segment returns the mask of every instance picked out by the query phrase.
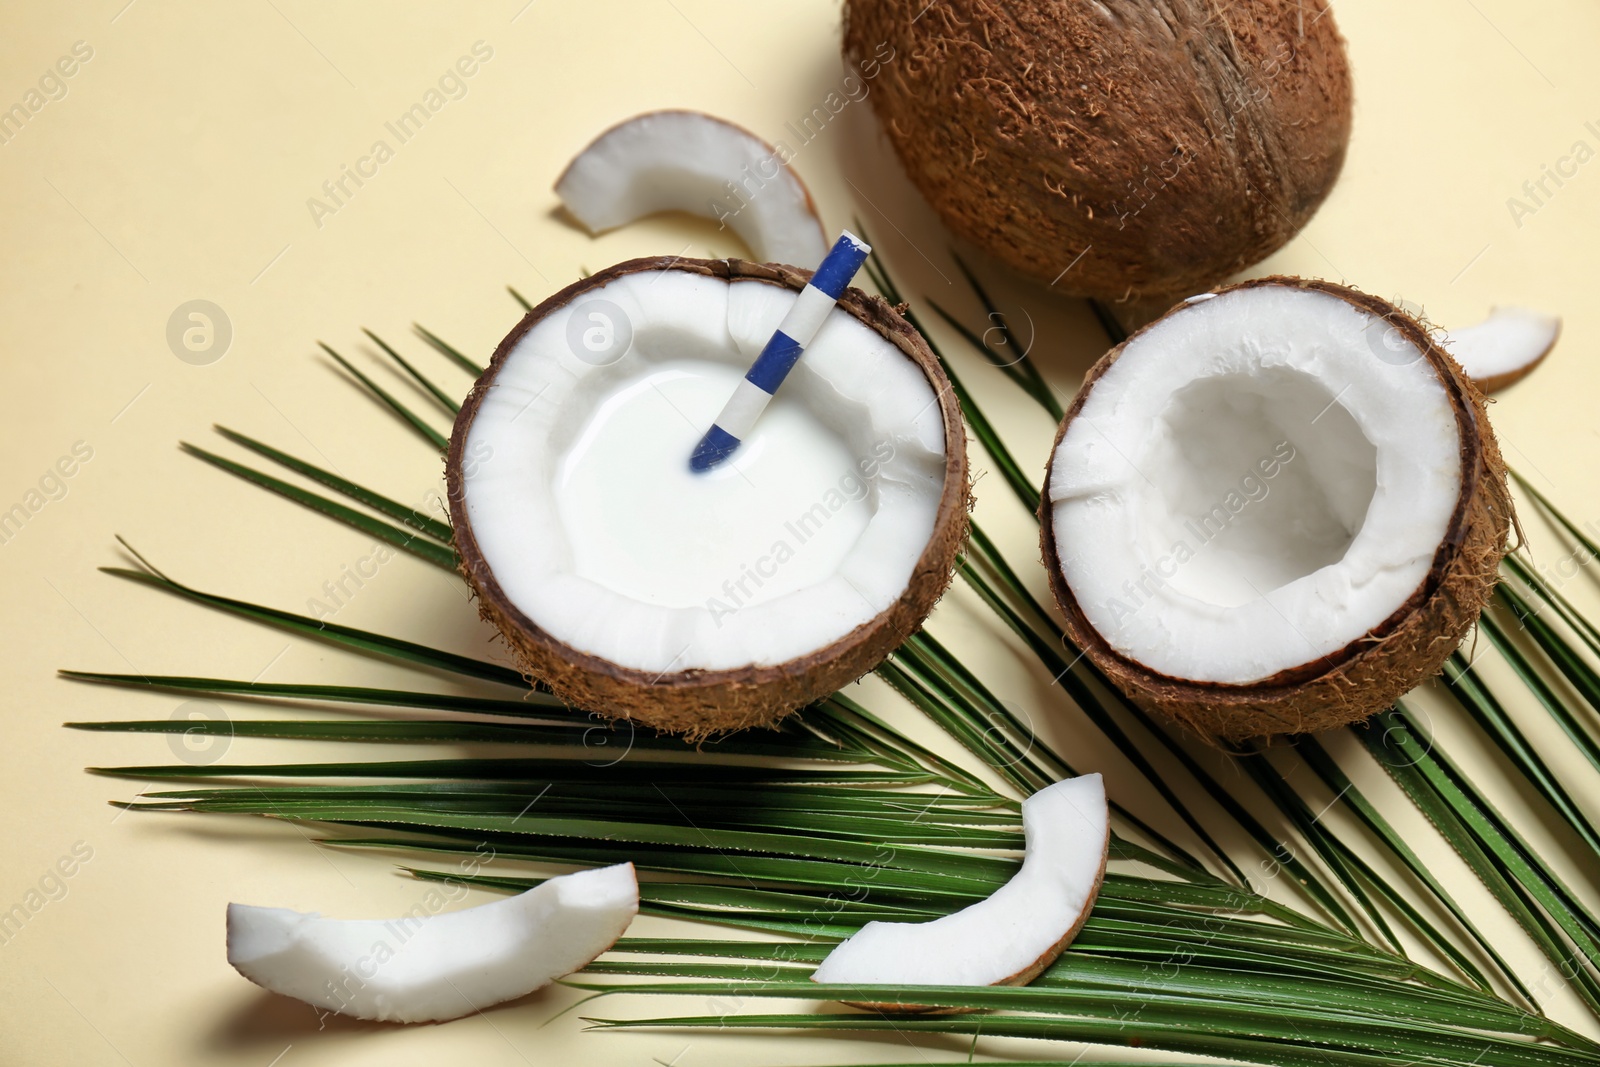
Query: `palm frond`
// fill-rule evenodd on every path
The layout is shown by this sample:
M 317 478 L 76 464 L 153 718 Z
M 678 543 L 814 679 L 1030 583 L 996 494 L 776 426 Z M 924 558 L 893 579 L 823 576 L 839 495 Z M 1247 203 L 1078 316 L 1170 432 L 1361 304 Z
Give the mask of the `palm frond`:
M 325 496 L 302 489 L 287 482 L 184 441 L 180 446 L 183 451 L 213 466 L 310 508 L 453 573 L 459 563 L 454 550 L 448 546 L 407 531 L 341 504 Z M 370 498 L 378 495 L 362 491 Z
M 448 447 L 448 438 L 422 419 L 326 343 L 318 342 L 319 346 L 347 372 L 369 391 L 381 404 L 391 410 L 426 441 L 442 452 Z
M 413 323 L 413 330 L 428 344 L 475 378 L 482 375 L 487 367 L 476 362 L 432 332 L 419 324 Z
M 134 553 L 146 570 L 110 567 L 99 568 L 104 573 L 151 587 L 227 613 L 272 626 L 303 636 L 322 639 L 356 650 L 402 661 L 412 664 L 524 689 L 528 687 L 526 680 L 514 669 L 410 642 L 285 611 L 204 592 L 171 579 Z
M 367 489 L 339 475 L 297 458 L 232 429 L 218 425 L 213 427 L 216 432 L 230 441 L 369 507 L 423 533 L 442 544 L 451 544 L 453 535 L 449 525 L 383 495 Z
M 461 405 L 456 399 L 441 389 L 422 373 L 396 350 L 372 330 L 364 328 L 362 332 L 370 339 L 416 383 L 446 411 L 453 415 L 459 412 Z
M 1014 1036 L 1157 1049 L 1293 1067 L 1430 1063 L 1447 1067 L 1600 1064 L 1600 1045 L 1493 991 L 1501 983 L 1532 1004 L 1533 996 L 1499 950 L 1325 748 L 1307 738 L 1297 752 L 1335 799 L 1324 808 L 1279 769 L 1282 755 L 1204 753 L 1124 699 L 1078 652 L 980 526 L 959 568 L 966 584 L 1161 800 L 1165 815 L 1141 818 L 1116 805 L 1112 871 L 1073 948 L 1028 988 L 823 988 L 807 978 L 832 945 L 871 920 L 926 921 L 984 898 L 1017 870 L 1021 797 L 1075 769 L 929 631 L 915 635 L 876 671 L 891 691 L 955 742 L 953 754 L 913 740 L 865 704 L 867 690 L 833 695 L 771 730 L 687 748 L 679 741 L 568 709 L 506 666 L 189 587 L 134 555 L 143 568 L 105 571 L 235 618 L 447 676 L 472 693 L 68 671 L 73 681 L 208 695 L 252 705 L 312 705 L 321 717 L 69 723 L 75 730 L 142 735 L 193 733 L 346 745 L 347 758 L 289 763 L 138 764 L 95 769 L 151 786 L 126 808 L 279 818 L 326 828 L 330 848 L 566 866 L 633 861 L 643 873 L 643 911 L 720 927 L 723 937 L 627 938 L 576 983 L 604 996 L 669 994 L 915 1003 L 968 1011 L 959 1015 L 760 1013 L 596 1021 L 599 1026 Z M 1600 1017 L 1600 928 L 1575 893 L 1402 705 L 1355 734 L 1535 943 Z M 1600 770 L 1600 676 L 1585 655 L 1600 652 L 1600 631 L 1532 568 L 1513 557 L 1485 638 L 1573 744 Z M 228 440 L 368 510 L 364 511 L 189 445 L 205 462 L 452 570 L 448 525 L 341 476 L 220 427 Z M 1471 666 L 1458 659 L 1444 680 L 1465 718 L 1503 753 L 1506 764 L 1589 850 L 1600 840 L 1577 799 L 1587 787 L 1564 781 Z M 1059 419 L 1060 404 L 977 278 L 959 263 L 1005 350 L 935 307 L 978 356 Z M 940 352 L 972 431 L 1019 502 L 1037 515 L 1040 493 Z M 1241 832 L 1304 898 L 1294 907 L 1256 891 L 1223 840 Z M 322 347 L 365 389 L 436 451 L 445 437 L 329 347 Z M 366 743 L 522 746 L 444 758 L 392 759 L 349 747 Z M 517 892 L 539 878 L 409 866 L 412 875 Z M 385 355 L 445 412 L 460 403 L 370 331 Z M 419 325 L 424 342 L 469 374 L 483 368 Z M 1156 761 L 1176 768 L 1215 808 L 1189 804 Z M 868 274 L 891 303 L 905 302 L 876 256 Z M 1353 816 L 1359 841 L 1322 817 L 1335 804 Z M 1406 953 L 1403 932 L 1413 935 L 1442 963 L 1439 969 Z M 1391 881 L 1364 853 L 1372 849 L 1409 881 Z M 1574 539 L 1585 536 L 1540 496 L 1535 498 Z M 1282 830 L 1272 830 L 1255 809 L 1271 810 Z

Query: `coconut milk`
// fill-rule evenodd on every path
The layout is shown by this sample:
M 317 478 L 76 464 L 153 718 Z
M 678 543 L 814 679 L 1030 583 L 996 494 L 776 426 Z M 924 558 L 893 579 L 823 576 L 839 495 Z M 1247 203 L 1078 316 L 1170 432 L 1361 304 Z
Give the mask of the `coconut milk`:
M 874 504 L 864 473 L 877 467 L 872 458 L 857 457 L 835 431 L 819 422 L 803 403 L 779 393 L 732 459 L 707 473 L 695 474 L 687 466 L 690 454 L 735 387 L 742 373 L 730 365 L 698 360 L 655 363 L 639 374 L 619 381 L 600 401 L 558 467 L 553 490 L 574 556 L 574 572 L 616 592 L 653 605 L 732 611 L 805 588 L 831 576 L 869 523 Z

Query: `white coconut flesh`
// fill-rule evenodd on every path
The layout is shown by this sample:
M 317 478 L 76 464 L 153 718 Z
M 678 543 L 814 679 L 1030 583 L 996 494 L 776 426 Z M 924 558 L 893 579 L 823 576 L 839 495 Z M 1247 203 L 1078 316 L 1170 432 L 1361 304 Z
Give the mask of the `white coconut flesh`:
M 758 260 L 815 268 L 829 247 L 806 188 L 780 159 L 777 150 L 744 129 L 707 114 L 685 111 L 660 111 L 637 116 L 606 131 L 572 160 L 554 187 L 566 208 L 592 233 L 604 232 L 660 211 L 680 211 L 718 219 L 738 233 Z
M 847 984 L 984 986 L 998 984 L 1035 971 L 1059 953 L 1089 911 L 1103 879 L 1109 832 L 1109 813 L 1101 775 L 1090 774 L 1056 783 L 1027 798 L 1022 807 L 1026 851 L 1021 869 L 989 897 L 958 912 L 925 923 L 871 922 L 832 951 L 812 974 L 818 983 Z
M 1491 383 L 1517 377 L 1550 352 L 1557 340 L 1562 325 L 1559 317 L 1516 307 L 1495 308 L 1487 319 L 1474 325 L 1449 331 L 1440 341 L 1474 381 Z
M 632 864 L 622 864 L 553 878 L 517 896 L 453 912 L 430 914 L 424 907 L 392 920 L 337 920 L 286 909 L 229 904 L 227 915 L 228 960 L 243 976 L 266 989 L 338 1013 L 371 1020 L 402 1022 L 444 1021 L 525 995 L 585 966 L 618 940 L 638 911 L 638 886 Z
M 797 295 L 776 285 L 664 270 L 626 274 L 588 292 L 534 324 L 503 361 L 471 424 L 463 451 L 464 503 L 474 539 L 503 594 L 528 619 L 560 643 L 618 665 L 654 674 L 783 664 L 828 646 L 888 609 L 902 596 L 934 529 L 945 471 L 942 413 L 933 388 L 917 365 L 876 332 L 835 307 L 776 397 L 730 462 L 702 475 L 689 471 L 688 457 Z M 613 327 L 610 350 L 589 351 Z
M 1048 497 L 1062 575 L 1090 624 L 1115 651 L 1157 673 L 1184 680 L 1238 684 L 1255 682 L 1338 652 L 1392 616 L 1424 582 L 1462 490 L 1459 430 L 1446 390 L 1422 353 L 1382 319 L 1326 293 L 1266 284 L 1193 300 L 1134 338 L 1089 392 L 1054 454 Z

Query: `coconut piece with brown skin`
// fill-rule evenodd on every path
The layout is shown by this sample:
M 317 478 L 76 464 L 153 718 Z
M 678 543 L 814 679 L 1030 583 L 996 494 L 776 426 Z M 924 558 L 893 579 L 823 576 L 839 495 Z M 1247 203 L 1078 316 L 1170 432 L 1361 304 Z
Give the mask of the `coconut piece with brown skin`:
M 1441 338 L 1441 343 L 1484 393 L 1492 393 L 1516 383 L 1536 369 L 1555 346 L 1560 335 L 1562 321 L 1559 317 L 1517 307 L 1494 308 L 1488 318 L 1476 324 L 1451 330 Z
M 964 433 L 955 396 L 925 340 L 883 300 L 848 289 L 735 458 L 705 476 L 689 473 L 688 455 L 810 275 L 778 265 L 663 257 L 628 261 L 569 286 L 532 310 L 501 344 L 458 415 L 446 464 L 452 522 L 465 576 L 526 674 L 578 708 L 698 738 L 768 724 L 866 674 L 918 627 L 945 589 L 966 530 L 969 492 Z
M 1268 256 L 1295 235 L 1323 201 L 1341 169 L 1351 125 L 1351 84 L 1344 46 L 1325 0 L 1305 4 L 1286 0 L 1164 0 L 1160 2 L 1043 0 L 848 0 L 845 13 L 844 56 L 876 74 L 870 100 L 909 177 L 950 229 L 1017 270 L 1061 291 L 1113 301 L 1195 293 Z
M 1021 805 L 1026 855 L 1019 871 L 992 895 L 961 910 L 924 923 L 871 921 L 832 951 L 812 974 L 812 981 L 841 986 L 949 986 L 1026 985 L 1052 965 L 1082 929 L 1103 883 L 1110 842 L 1109 809 L 1101 774 L 1089 774 L 1054 783 L 1028 797 Z M 884 1010 L 957 1011 L 898 1002 L 851 999 L 847 1003 Z
M 1068 635 L 1126 696 L 1213 739 L 1230 742 L 1320 730 L 1367 718 L 1437 672 L 1474 622 L 1493 588 L 1513 517 L 1505 470 L 1479 391 L 1422 324 L 1383 300 L 1325 282 L 1272 276 L 1190 299 L 1119 345 L 1093 367 L 1057 433 L 1041 508 L 1043 555 Z
M 592 233 L 601 233 L 657 212 L 675 210 L 714 218 L 737 232 L 758 260 L 806 265 L 820 262 L 829 247 L 812 197 L 783 152 L 736 124 L 698 111 L 664 110 L 639 114 L 602 132 L 570 162 L 553 186 L 568 211 Z

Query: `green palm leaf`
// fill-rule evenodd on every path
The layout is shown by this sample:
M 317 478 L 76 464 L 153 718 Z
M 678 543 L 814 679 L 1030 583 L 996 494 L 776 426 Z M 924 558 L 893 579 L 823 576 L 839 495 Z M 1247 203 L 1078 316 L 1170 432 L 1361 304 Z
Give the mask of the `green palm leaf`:
M 64 671 L 74 681 L 209 695 L 249 706 L 314 704 L 324 717 L 70 723 L 74 729 L 142 735 L 195 734 L 342 744 L 526 745 L 400 761 L 350 749 L 356 758 L 288 763 L 137 764 L 96 770 L 144 783 L 168 783 L 124 804 L 131 809 L 272 817 L 328 827 L 329 847 L 564 866 L 633 861 L 643 873 L 642 909 L 653 914 L 759 933 L 760 939 L 628 938 L 579 981 L 596 992 L 913 1003 L 973 1011 L 965 1015 L 761 1014 L 599 1021 L 598 1026 L 1013 1036 L 1139 1047 L 1281 1064 L 1600 1065 L 1600 1045 L 1499 996 L 1468 950 L 1480 949 L 1500 980 L 1529 995 L 1500 952 L 1323 747 L 1303 740 L 1299 755 L 1355 821 L 1361 840 L 1410 880 L 1392 883 L 1265 755 L 1202 753 L 1121 697 L 1076 650 L 979 526 L 959 570 L 968 585 L 1167 806 L 1162 820 L 1117 809 L 1112 871 L 1072 950 L 1028 988 L 820 988 L 806 978 L 830 947 L 870 920 L 925 921 L 982 899 L 1016 872 L 1020 797 L 1075 770 L 930 632 L 917 633 L 877 671 L 882 681 L 957 744 L 954 755 L 912 740 L 855 695 L 836 694 L 770 730 L 687 749 L 680 742 L 564 708 L 508 667 L 187 587 L 149 566 L 107 572 L 240 619 L 448 676 L 470 693 Z M 1356 735 L 1554 964 L 1576 964 L 1573 988 L 1600 1017 L 1600 928 L 1573 891 L 1402 707 Z M 1498 602 L 1522 633 L 1487 618 L 1484 636 L 1572 743 L 1599 770 L 1600 675 L 1584 655 L 1600 652 L 1600 632 L 1532 569 L 1513 558 Z M 449 526 L 358 484 L 227 429 L 227 439 L 367 510 L 363 511 L 193 446 L 205 462 L 451 570 Z M 1458 660 L 1445 681 L 1466 718 L 1499 748 L 1512 771 L 1592 850 L 1599 839 L 1577 799 L 1587 787 L 1563 780 L 1472 668 Z M 960 265 L 1005 349 L 934 308 L 980 356 L 1058 419 L 1061 405 L 977 279 Z M 1039 492 L 952 369 L 951 380 L 973 432 L 1020 503 L 1037 512 Z M 1242 836 L 1291 877 L 1311 911 L 1255 893 L 1225 841 Z M 328 346 L 322 346 L 357 382 L 435 450 L 445 437 Z M 517 892 L 539 878 L 407 866 L 411 875 Z M 453 414 L 460 402 L 370 330 L 367 336 L 434 404 Z M 460 369 L 477 375 L 480 365 L 418 325 L 419 337 Z M 1215 807 L 1197 810 L 1167 781 L 1166 766 L 1177 768 Z M 1407 958 L 1402 930 L 1420 939 L 1448 969 Z M 891 303 L 903 300 L 876 257 L 868 273 Z M 1173 833 L 1189 833 L 1230 882 L 1209 871 Z M 1540 495 L 1533 497 L 1572 538 L 1585 536 Z M 1284 827 L 1276 833 L 1254 811 L 1265 804 Z M 1569 707 L 1566 686 L 1588 705 Z
M 446 356 L 460 368 L 470 374 L 475 378 L 482 375 L 487 367 L 477 363 L 430 331 L 419 324 L 414 323 L 413 328 L 417 335 L 437 351 Z
M 352 364 L 326 343 L 319 342 L 319 346 L 347 372 L 369 391 L 378 401 L 397 415 L 426 441 L 442 452 L 448 447 L 448 438 L 432 427 Z
M 370 339 L 416 383 L 446 411 L 452 415 L 460 411 L 461 404 L 436 385 L 396 350 L 373 331 L 364 327 L 363 332 Z
M 284 481 L 185 442 L 180 447 L 186 452 L 218 468 L 294 501 L 451 572 L 456 570 L 458 561 L 453 549 L 364 514 L 321 495 L 301 489 Z
M 338 475 L 294 457 L 236 431 L 219 425 L 213 428 L 225 438 L 281 465 L 328 487 L 421 532 L 445 545 L 452 543 L 453 534 L 448 524 L 425 515 L 392 499 L 364 488 Z

